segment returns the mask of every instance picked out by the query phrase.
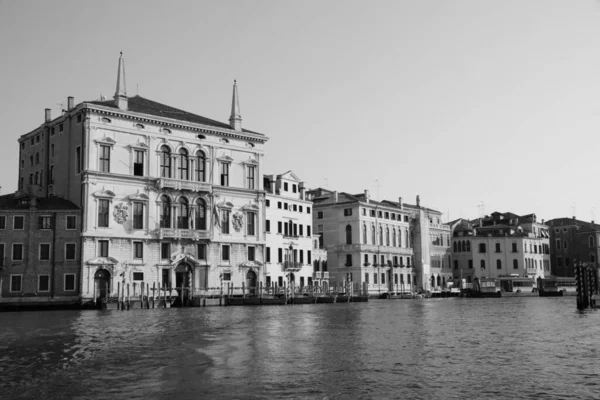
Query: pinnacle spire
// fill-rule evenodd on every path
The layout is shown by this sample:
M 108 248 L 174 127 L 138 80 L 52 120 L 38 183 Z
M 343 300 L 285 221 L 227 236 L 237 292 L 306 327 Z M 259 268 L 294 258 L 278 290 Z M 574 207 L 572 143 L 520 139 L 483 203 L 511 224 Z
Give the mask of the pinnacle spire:
M 114 97 L 115 101 L 115 105 L 120 109 L 127 109 L 128 105 L 128 101 L 127 97 L 125 77 L 125 69 L 123 56 L 123 52 L 121 50 L 120 54 L 118 66 L 118 73 L 117 80 L 116 89 Z
M 240 113 L 239 100 L 237 88 L 237 82 L 238 81 L 234 80 L 232 100 L 231 114 L 229 119 L 231 128 L 237 131 L 242 131 L 241 121 L 242 123 L 242 118 Z

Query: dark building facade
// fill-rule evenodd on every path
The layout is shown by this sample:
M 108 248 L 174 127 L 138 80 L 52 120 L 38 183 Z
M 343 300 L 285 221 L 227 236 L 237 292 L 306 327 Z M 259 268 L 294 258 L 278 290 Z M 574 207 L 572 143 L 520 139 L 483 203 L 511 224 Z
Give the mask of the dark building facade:
M 599 255 L 598 241 L 600 237 L 600 225 L 590 222 L 578 220 L 575 217 L 571 218 L 558 218 L 548 221 L 547 224 L 550 228 L 551 265 L 552 275 L 559 277 L 574 277 L 574 263 L 579 262 L 587 262 L 596 263 L 598 259 Z

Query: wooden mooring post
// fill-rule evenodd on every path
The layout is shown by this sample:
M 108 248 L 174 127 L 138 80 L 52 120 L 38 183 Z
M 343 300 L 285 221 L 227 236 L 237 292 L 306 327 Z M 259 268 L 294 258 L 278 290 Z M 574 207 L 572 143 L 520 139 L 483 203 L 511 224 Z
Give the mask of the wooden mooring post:
M 589 307 L 594 308 L 596 307 L 596 298 L 599 293 L 598 274 L 598 270 L 594 263 L 576 263 L 574 266 L 576 285 L 577 309 L 582 310 Z

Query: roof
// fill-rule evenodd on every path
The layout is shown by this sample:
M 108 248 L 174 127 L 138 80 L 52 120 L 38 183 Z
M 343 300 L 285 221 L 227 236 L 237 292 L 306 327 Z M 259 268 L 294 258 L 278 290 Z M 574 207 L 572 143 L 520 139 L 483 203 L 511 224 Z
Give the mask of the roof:
M 132 97 L 128 97 L 128 105 L 127 110 L 133 112 L 168 118 L 225 129 L 232 129 L 230 125 L 179 109 L 160 103 L 136 95 Z M 102 101 L 88 101 L 87 103 L 118 109 L 113 99 Z M 242 129 L 242 132 L 264 136 L 263 134 L 245 129 Z
M 312 201 L 316 204 L 333 204 L 359 202 L 368 202 L 365 193 L 355 194 L 351 194 L 344 192 L 338 192 L 338 201 L 334 202 L 334 192 L 322 188 L 319 188 L 308 191 L 311 193 L 316 194 Z M 383 206 L 400 209 L 400 204 L 397 202 L 386 200 L 378 201 L 368 198 L 369 204 Z M 415 210 L 420 209 L 429 212 L 441 215 L 441 213 L 437 210 L 432 209 L 409 204 L 403 202 L 402 206 L 404 210 L 409 209 Z
M 42 198 L 36 198 L 37 202 L 36 206 L 37 210 L 79 210 L 78 206 L 68 200 L 58 197 L 52 196 L 54 197 Z M 13 210 L 28 210 L 30 206 L 28 201 L 26 204 L 21 204 L 21 200 L 28 200 L 29 197 L 18 196 L 14 193 L 0 196 L 0 210 L 8 211 Z

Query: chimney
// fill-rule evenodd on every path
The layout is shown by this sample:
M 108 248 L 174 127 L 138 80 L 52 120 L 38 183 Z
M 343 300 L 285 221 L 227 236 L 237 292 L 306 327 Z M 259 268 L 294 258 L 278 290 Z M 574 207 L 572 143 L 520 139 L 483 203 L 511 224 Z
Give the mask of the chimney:
M 69 96 L 67 100 L 67 105 L 68 103 L 67 110 L 71 111 L 74 107 L 74 98 L 73 96 Z
M 369 198 L 370 198 L 369 194 L 369 190 L 367 189 L 365 189 L 364 192 L 365 202 L 369 203 Z
M 336 191 L 333 192 L 334 196 L 334 202 L 337 203 L 338 201 L 338 192 Z
M 50 122 L 51 120 L 51 109 L 47 108 L 45 110 L 45 122 Z
M 398 200 L 399 205 L 399 209 L 401 209 L 402 211 L 403 207 L 403 201 L 402 197 L 399 197 Z

